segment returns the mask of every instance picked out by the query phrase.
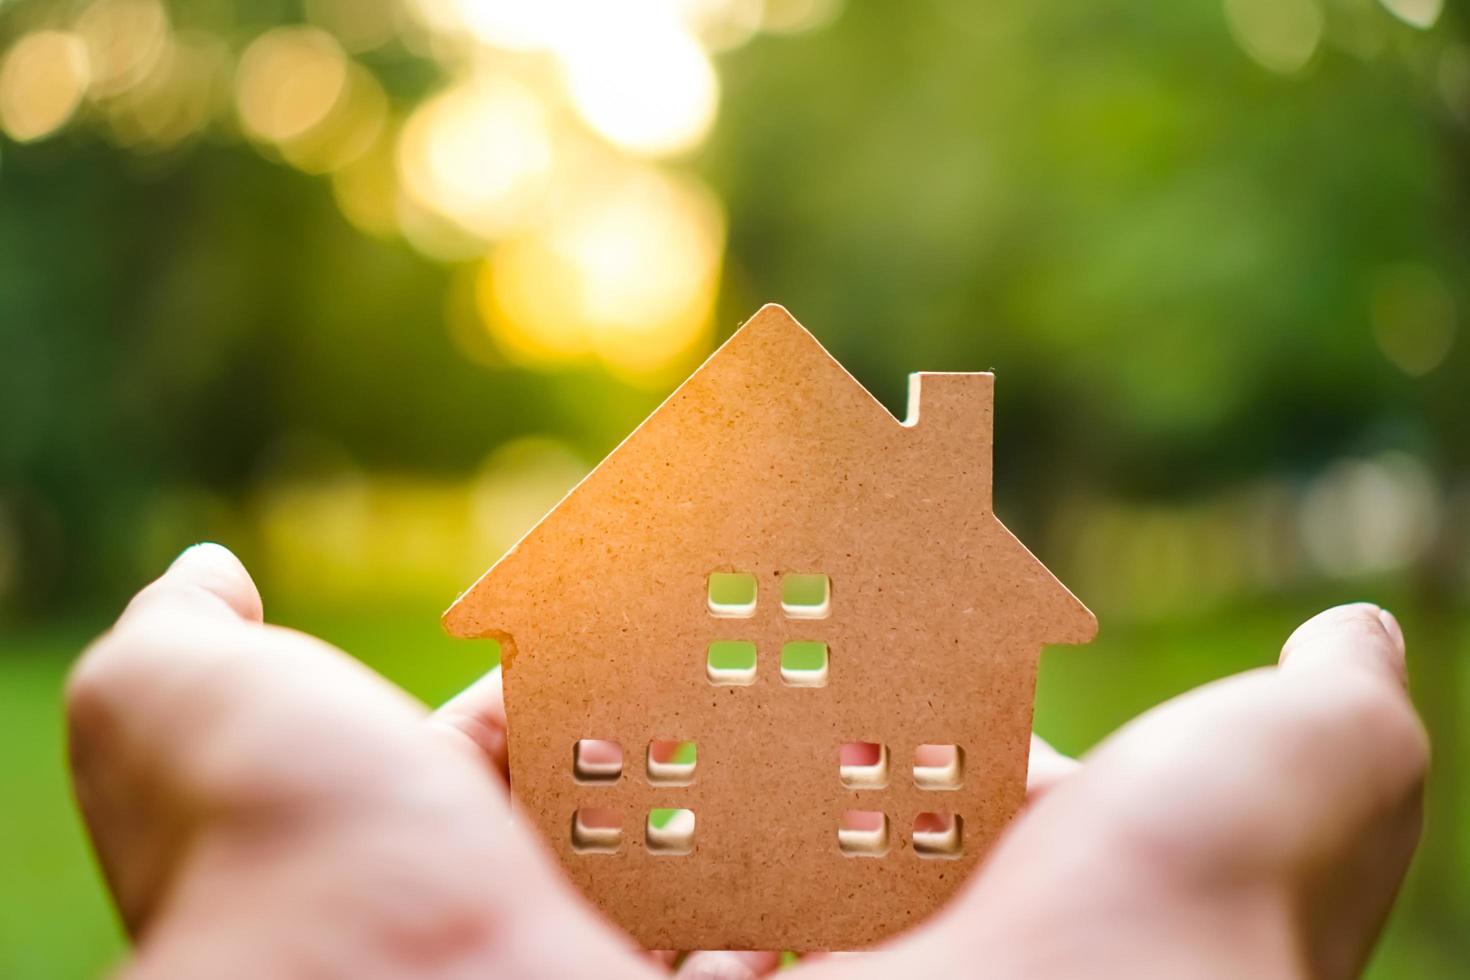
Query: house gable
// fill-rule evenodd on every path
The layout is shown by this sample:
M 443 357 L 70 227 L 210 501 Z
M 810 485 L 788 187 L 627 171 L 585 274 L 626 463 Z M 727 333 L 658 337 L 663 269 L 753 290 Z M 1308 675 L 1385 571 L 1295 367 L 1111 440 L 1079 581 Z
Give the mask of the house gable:
M 872 510 L 892 503 L 883 492 L 884 468 L 901 455 L 905 467 L 930 474 L 913 505 L 936 507 L 935 521 L 992 522 L 1000 533 L 984 536 L 1004 555 L 1008 590 L 1033 605 L 1037 642 L 1086 642 L 1095 630 L 1094 617 L 994 518 L 991 508 L 992 374 L 920 373 L 911 376 L 909 418 L 900 423 L 782 307 L 770 303 L 750 319 L 596 468 L 450 607 L 443 618 L 446 629 L 456 636 L 510 639 L 519 623 L 545 621 L 545 608 L 532 601 L 549 590 L 569 591 L 595 605 L 596 586 L 584 580 L 595 572 L 598 549 L 640 547 L 626 532 L 630 521 L 660 513 L 675 521 L 743 481 L 753 499 L 771 495 L 773 487 L 810 485 L 814 494 L 837 498 L 867 471 Z M 794 539 L 802 537 L 798 513 L 777 516 L 762 509 L 721 506 L 702 510 L 715 523 L 689 528 L 689 533 L 715 541 Z M 832 523 L 819 498 L 803 514 L 818 532 Z M 826 458 L 863 461 L 850 473 L 823 472 Z M 950 538 L 983 533 L 980 527 L 950 527 Z M 871 518 L 871 514 L 843 514 L 843 529 Z M 819 556 L 825 542 L 819 536 L 805 546 Z M 567 613 L 586 606 L 575 600 Z

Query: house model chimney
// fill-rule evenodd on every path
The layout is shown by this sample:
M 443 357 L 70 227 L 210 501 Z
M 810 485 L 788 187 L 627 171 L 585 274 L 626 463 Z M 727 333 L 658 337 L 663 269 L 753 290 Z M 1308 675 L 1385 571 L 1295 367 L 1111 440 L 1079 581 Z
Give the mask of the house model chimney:
M 969 483 L 987 511 L 992 506 L 992 467 L 994 375 L 988 372 L 970 373 L 916 372 L 910 375 L 908 411 L 905 423 L 934 441 L 936 452 L 967 472 Z

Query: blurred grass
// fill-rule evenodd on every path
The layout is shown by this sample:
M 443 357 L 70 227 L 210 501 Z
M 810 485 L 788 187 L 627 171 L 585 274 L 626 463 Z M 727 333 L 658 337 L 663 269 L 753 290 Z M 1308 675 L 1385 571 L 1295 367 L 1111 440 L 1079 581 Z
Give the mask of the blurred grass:
M 68 624 L 5 639 L 0 646 L 0 764 L 9 790 L 0 817 L 9 867 L 0 878 L 0 977 L 81 977 L 95 974 L 123 955 L 123 942 L 94 867 L 69 795 L 64 768 L 60 691 L 69 662 L 95 630 L 88 624 Z M 1297 602 L 1220 611 L 1199 617 L 1136 624 L 1105 622 L 1102 634 L 1091 648 L 1050 650 L 1044 657 L 1038 693 L 1037 730 L 1066 752 L 1080 753 L 1135 714 L 1173 695 L 1220 676 L 1270 663 L 1283 637 L 1315 606 Z M 312 632 L 346 648 L 429 704 L 441 702 L 497 661 L 493 645 L 453 641 L 439 630 L 436 607 L 377 607 L 361 609 L 273 610 L 273 619 Z M 1464 961 L 1465 949 L 1444 949 L 1439 937 L 1459 934 L 1433 919 L 1467 900 L 1463 868 L 1445 869 L 1443 861 L 1469 844 L 1463 819 L 1431 824 L 1406 892 L 1369 975 L 1381 978 L 1452 976 Z M 1440 798 L 1430 811 L 1457 817 L 1465 812 L 1451 768 L 1442 766 L 1430 790 Z M 1464 659 L 1470 643 L 1462 620 L 1454 636 L 1423 644 L 1419 656 Z M 1426 634 L 1417 609 L 1396 607 L 1412 642 Z M 1470 746 L 1436 742 L 1437 760 L 1451 763 Z

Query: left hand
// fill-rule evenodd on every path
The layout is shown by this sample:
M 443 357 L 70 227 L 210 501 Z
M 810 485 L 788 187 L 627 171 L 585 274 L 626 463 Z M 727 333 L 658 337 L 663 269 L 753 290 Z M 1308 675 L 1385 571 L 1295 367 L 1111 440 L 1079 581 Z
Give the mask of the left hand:
M 163 577 L 142 591 L 78 664 L 68 687 L 72 761 L 77 792 L 105 877 L 137 950 L 126 972 L 136 977 L 601 977 L 643 980 L 667 971 L 599 917 L 563 877 L 528 827 L 514 816 L 500 768 L 505 756 L 498 671 L 433 714 L 353 659 L 315 638 L 263 623 L 260 597 L 241 564 L 221 546 L 201 545 L 184 552 Z

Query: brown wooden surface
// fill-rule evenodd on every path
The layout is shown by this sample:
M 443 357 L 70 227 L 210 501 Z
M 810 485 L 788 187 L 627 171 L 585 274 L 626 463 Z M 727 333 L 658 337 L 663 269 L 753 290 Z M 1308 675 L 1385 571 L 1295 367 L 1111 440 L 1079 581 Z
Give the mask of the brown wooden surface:
M 919 374 L 912 377 L 910 419 L 902 424 L 873 399 L 784 309 L 770 304 L 756 314 L 611 455 L 444 615 L 453 634 L 502 640 L 513 790 L 574 879 L 609 916 L 649 948 L 837 949 L 863 947 L 933 912 L 964 879 L 1023 800 L 1037 658 L 1044 643 L 1085 643 L 1096 631 L 1095 619 L 995 518 L 991 509 L 992 374 Z M 887 789 L 848 789 L 838 781 L 838 746 L 851 741 L 883 742 L 890 754 Z M 890 851 L 883 857 L 849 856 L 838 850 L 837 819 L 847 809 L 882 810 L 889 820 Z M 953 860 L 916 856 L 909 834 L 920 811 L 958 812 L 964 820 L 963 854 Z M 689 739 L 699 746 L 694 780 L 685 787 L 651 786 L 643 762 L 652 739 Z M 654 807 L 688 807 L 696 816 L 695 848 L 687 855 L 652 854 L 644 847 L 644 823 Z M 919 789 L 911 771 L 914 748 L 923 743 L 958 744 L 965 752 L 964 784 L 957 790 Z M 623 815 L 623 840 L 616 853 L 579 854 L 571 848 L 571 817 L 578 807 L 611 807 Z M 780 576 L 815 571 L 831 577 L 831 612 L 825 620 L 790 619 L 780 608 Z M 759 584 L 756 612 L 747 619 L 715 618 L 707 607 L 707 575 L 719 571 L 753 572 Z M 790 640 L 822 640 L 830 645 L 828 684 L 820 688 L 785 686 L 779 674 L 780 645 Z M 707 645 L 717 639 L 755 641 L 759 664 L 751 686 L 714 686 L 705 675 Z M 610 784 L 582 785 L 572 777 L 573 744 L 582 737 L 618 741 L 625 751 L 622 776 Z

